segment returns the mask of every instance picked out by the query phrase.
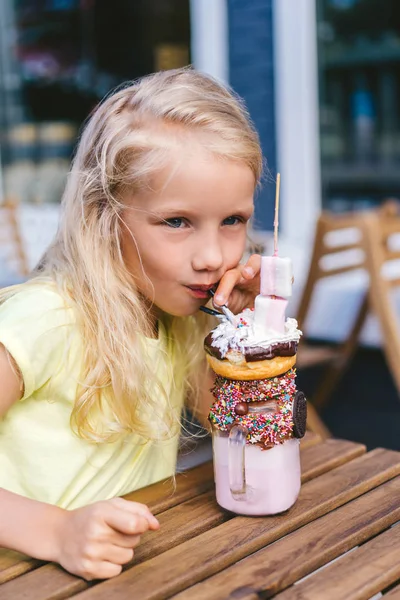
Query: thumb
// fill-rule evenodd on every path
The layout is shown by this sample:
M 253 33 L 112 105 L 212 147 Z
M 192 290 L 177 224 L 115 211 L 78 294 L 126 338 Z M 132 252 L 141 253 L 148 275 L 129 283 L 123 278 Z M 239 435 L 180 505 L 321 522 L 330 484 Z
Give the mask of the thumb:
M 154 530 L 159 528 L 159 523 L 155 516 L 151 512 L 149 508 L 144 504 L 127 500 L 118 497 L 111 500 L 110 502 L 121 510 L 126 511 L 131 514 L 139 514 L 148 520 L 149 528 Z
M 127 535 L 139 535 L 145 532 L 149 529 L 149 523 L 146 517 L 138 513 L 134 514 L 120 509 L 114 506 L 110 506 L 108 511 L 104 516 L 104 520 L 108 526 L 114 530 Z

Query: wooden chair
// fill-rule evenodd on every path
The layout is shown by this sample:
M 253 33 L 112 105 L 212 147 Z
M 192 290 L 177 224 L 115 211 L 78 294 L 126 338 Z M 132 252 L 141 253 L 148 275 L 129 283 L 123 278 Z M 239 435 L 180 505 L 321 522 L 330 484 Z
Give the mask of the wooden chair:
M 315 365 L 325 365 L 326 368 L 321 382 L 312 400 L 313 406 L 319 409 L 324 406 L 347 368 L 358 345 L 360 333 L 369 312 L 373 313 L 377 319 L 382 334 L 382 347 L 395 384 L 400 396 L 400 328 L 394 301 L 395 288 L 400 286 L 400 211 L 398 202 L 391 200 L 382 205 L 379 210 L 340 216 L 322 213 L 317 223 L 314 247 L 309 272 L 297 315 L 299 326 L 304 332 L 304 339 L 300 345 L 297 365 L 300 370 Z M 353 323 L 346 337 L 341 344 L 324 345 L 320 346 L 307 344 L 307 319 L 313 294 L 319 281 L 329 277 L 333 277 L 362 268 L 368 276 L 369 281 Z M 325 426 L 311 406 L 309 422 L 311 429 L 323 436 L 327 433 Z M 328 257 L 342 257 L 341 263 L 330 267 Z M 345 231 L 353 231 L 353 241 L 346 241 Z M 336 245 L 328 239 L 334 233 L 336 237 Z M 353 253 L 349 260 L 349 252 Z
M 311 430 L 325 438 L 330 435 L 325 425 L 315 409 L 324 405 L 349 364 L 358 344 L 359 335 L 368 313 L 368 294 L 366 290 L 354 320 L 346 337 L 341 343 L 312 345 L 307 339 L 307 319 L 317 285 L 321 280 L 338 276 L 361 269 L 368 271 L 369 267 L 365 251 L 365 227 L 361 214 L 335 215 L 323 211 L 317 222 L 314 244 L 309 270 L 296 318 L 304 335 L 299 347 L 297 365 L 299 371 L 311 367 L 322 365 L 325 369 L 322 380 L 309 404 L 308 425 Z
M 368 297 L 370 309 L 377 318 L 380 326 L 383 352 L 400 397 L 400 326 L 395 303 L 396 292 L 400 286 L 400 214 L 390 209 L 377 214 L 370 214 L 364 215 L 365 247 L 366 258 L 369 268 L 370 283 Z
M 26 276 L 29 272 L 29 266 L 21 235 L 18 214 L 18 208 L 15 203 L 7 202 L 0 206 L 0 260 L 19 276 Z

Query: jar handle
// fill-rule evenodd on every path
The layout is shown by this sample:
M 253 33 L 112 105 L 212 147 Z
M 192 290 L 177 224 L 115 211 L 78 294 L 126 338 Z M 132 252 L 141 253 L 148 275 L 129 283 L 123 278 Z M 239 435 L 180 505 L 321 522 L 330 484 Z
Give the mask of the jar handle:
M 246 496 L 245 456 L 245 445 L 246 437 L 248 432 L 246 428 L 240 425 L 236 425 L 231 428 L 229 435 L 228 448 L 228 459 L 229 481 L 230 490 L 233 497 L 238 500 L 244 500 Z

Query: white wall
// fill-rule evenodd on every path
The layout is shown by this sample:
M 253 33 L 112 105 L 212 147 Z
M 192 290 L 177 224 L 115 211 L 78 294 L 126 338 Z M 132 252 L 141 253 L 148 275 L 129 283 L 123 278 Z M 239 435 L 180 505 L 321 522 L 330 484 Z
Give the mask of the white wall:
M 273 8 L 274 22 L 275 84 L 277 150 L 278 169 L 281 173 L 281 213 L 280 254 L 292 257 L 295 280 L 293 297 L 288 308 L 288 315 L 295 315 L 307 272 L 313 241 L 315 221 L 321 209 L 321 200 L 318 95 L 318 70 L 316 18 L 316 0 L 274 0 Z M 315 291 L 307 325 L 307 333 L 315 338 L 341 340 L 345 338 L 356 314 L 368 281 L 363 273 L 348 277 L 344 276 L 321 282 Z M 381 345 L 381 334 L 376 318 L 370 316 L 362 333 L 361 340 L 364 344 L 376 346 Z M 394 301 L 400 312 L 400 297 L 396 297 Z
M 315 219 L 321 207 L 319 135 L 318 100 L 317 42 L 316 33 L 316 11 L 315 0 L 274 0 L 273 7 L 274 29 L 275 90 L 277 154 L 277 167 L 281 174 L 281 211 L 282 235 L 302 247 L 308 245 L 314 228 Z
M 228 15 L 227 0 L 190 0 L 191 28 L 191 48 L 192 62 L 194 67 L 199 70 L 208 73 L 224 82 L 229 82 L 229 49 L 228 26 Z

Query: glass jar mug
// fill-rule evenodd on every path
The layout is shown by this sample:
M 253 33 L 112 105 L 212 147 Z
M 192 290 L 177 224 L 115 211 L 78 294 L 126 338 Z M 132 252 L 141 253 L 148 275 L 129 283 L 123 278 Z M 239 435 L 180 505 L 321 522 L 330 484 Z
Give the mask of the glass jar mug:
M 256 443 L 251 443 L 247 440 L 248 430 L 238 419 L 228 431 L 223 431 L 212 425 L 214 471 L 217 503 L 224 509 L 240 514 L 258 516 L 280 513 L 290 508 L 295 502 L 299 494 L 301 483 L 300 455 L 299 448 L 300 443 L 298 438 L 303 436 L 305 431 L 298 432 L 299 428 L 294 427 L 296 437 L 291 437 L 284 442 L 267 449 Z M 241 403 L 236 409 L 243 408 L 251 417 L 274 415 L 279 410 L 273 401 Z M 293 415 L 306 411 L 304 394 L 297 392 L 293 405 Z M 304 414 L 300 420 L 305 426 Z

